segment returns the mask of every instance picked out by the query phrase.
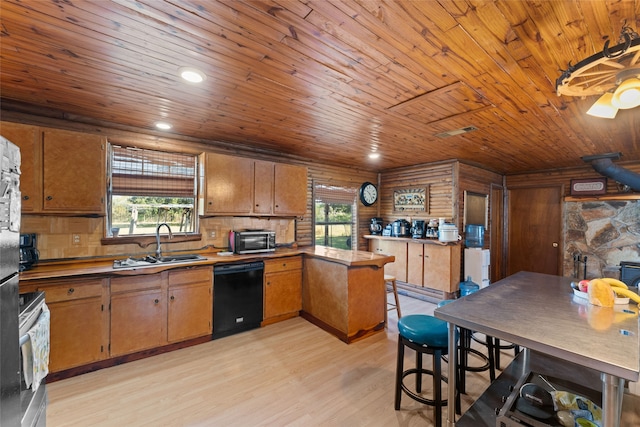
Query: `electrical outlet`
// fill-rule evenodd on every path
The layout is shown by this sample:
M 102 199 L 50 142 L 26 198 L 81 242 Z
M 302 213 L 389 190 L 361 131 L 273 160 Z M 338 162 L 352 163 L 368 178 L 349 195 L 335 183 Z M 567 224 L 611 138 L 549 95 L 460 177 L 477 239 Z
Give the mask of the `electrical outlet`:
M 214 230 L 210 231 L 209 236 L 211 238 L 216 238 L 217 233 L 215 232 L 217 231 Z
M 81 243 L 81 238 L 79 234 L 73 234 L 72 237 L 72 241 L 73 245 L 80 245 Z

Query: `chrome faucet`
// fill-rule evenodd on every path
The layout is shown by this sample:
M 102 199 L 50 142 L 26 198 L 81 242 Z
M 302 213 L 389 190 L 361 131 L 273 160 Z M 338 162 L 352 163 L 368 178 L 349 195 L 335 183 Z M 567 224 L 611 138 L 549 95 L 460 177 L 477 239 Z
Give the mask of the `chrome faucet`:
M 159 259 L 162 257 L 160 238 L 160 228 L 164 226 L 168 229 L 168 233 L 169 239 L 172 239 L 173 235 L 170 226 L 166 223 L 162 223 L 157 226 L 156 231 L 156 237 L 157 245 L 156 254 L 156 258 Z

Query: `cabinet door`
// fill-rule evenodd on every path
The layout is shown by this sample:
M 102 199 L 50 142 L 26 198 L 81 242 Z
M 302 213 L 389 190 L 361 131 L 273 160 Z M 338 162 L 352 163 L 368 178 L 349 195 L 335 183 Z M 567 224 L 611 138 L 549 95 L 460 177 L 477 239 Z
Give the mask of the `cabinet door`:
M 21 167 L 20 188 L 22 199 L 22 212 L 33 212 L 41 209 L 41 181 L 41 177 L 40 146 L 41 140 L 39 128 L 35 126 L 26 125 L 8 122 L 1 122 L 0 134 L 18 146 L 21 152 Z
M 163 326 L 166 319 L 166 300 L 163 296 L 160 287 L 153 289 L 117 294 L 111 296 L 111 340 L 110 353 L 112 357 L 131 353 L 160 346 L 166 344 L 166 330 Z
M 423 243 L 408 243 L 407 256 L 407 278 L 406 282 L 414 285 L 421 286 L 423 285 L 423 273 L 424 261 Z
M 267 274 L 265 276 L 264 311 L 264 318 L 266 319 L 287 314 L 299 312 L 302 308 L 302 270 L 287 271 Z
M 374 239 L 373 241 L 377 242 L 374 247 L 374 253 L 395 256 L 395 262 L 385 264 L 384 269 L 385 274 L 394 276 L 398 281 L 407 282 L 407 243 L 404 241 L 398 241 L 382 239 Z
M 106 162 L 105 138 L 103 136 L 51 129 L 46 129 L 43 133 L 43 212 L 78 212 L 105 215 L 106 175 L 105 176 Z
M 429 288 L 449 292 L 451 287 L 452 277 L 458 277 L 460 273 L 460 263 L 458 258 L 457 266 L 452 266 L 452 259 L 451 255 L 452 251 L 449 246 L 444 246 L 424 244 L 424 274 L 423 285 Z M 455 271 L 451 270 L 455 267 Z
M 174 270 L 169 272 L 168 311 L 167 334 L 169 342 L 177 342 L 192 338 L 212 334 L 213 298 L 212 294 L 213 276 L 211 267 L 201 267 L 181 270 Z
M 45 292 L 45 300 L 50 310 L 50 355 L 49 368 L 50 372 L 56 372 L 102 360 L 108 357 L 107 347 L 108 313 L 103 302 L 103 295 L 106 291 L 106 283 L 101 279 L 89 279 L 81 281 L 68 280 L 63 284 L 57 285 L 55 281 L 37 286 L 37 290 Z
M 276 163 L 274 174 L 274 192 L 273 213 L 277 215 L 290 215 L 301 216 L 306 213 L 307 205 L 307 168 L 298 166 Z
M 253 212 L 257 214 L 269 214 L 273 213 L 274 193 L 274 163 L 265 161 L 256 161 L 254 166 L 255 170 L 254 197 L 254 201 Z
M 252 159 L 211 153 L 206 154 L 206 193 L 205 214 L 248 214 L 252 212 L 253 202 L 254 162 Z

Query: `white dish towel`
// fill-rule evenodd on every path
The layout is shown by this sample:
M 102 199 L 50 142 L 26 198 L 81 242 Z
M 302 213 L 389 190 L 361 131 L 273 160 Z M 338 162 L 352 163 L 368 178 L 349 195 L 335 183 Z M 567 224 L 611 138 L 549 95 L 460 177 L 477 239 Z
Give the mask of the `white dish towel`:
M 28 331 L 29 339 L 22 347 L 23 373 L 26 385 L 36 392 L 42 380 L 48 373 L 48 369 L 50 346 L 50 312 L 46 304 L 44 304 L 40 315 L 35 325 Z

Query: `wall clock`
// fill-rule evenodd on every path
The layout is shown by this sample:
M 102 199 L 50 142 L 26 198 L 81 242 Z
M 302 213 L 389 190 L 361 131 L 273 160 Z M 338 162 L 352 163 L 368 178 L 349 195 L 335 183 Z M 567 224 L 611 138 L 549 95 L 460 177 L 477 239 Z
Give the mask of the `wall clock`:
M 370 206 L 374 204 L 377 200 L 378 196 L 378 192 L 376 186 L 370 182 L 366 182 L 361 185 L 359 195 L 361 203 L 366 206 Z

